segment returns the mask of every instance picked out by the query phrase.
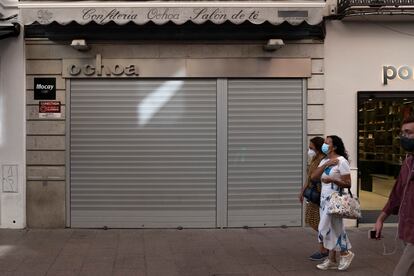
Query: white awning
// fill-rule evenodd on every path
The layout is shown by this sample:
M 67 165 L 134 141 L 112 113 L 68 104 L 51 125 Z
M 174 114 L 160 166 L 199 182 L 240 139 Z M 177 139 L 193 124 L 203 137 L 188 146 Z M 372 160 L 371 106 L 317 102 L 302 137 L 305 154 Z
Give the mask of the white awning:
M 45 25 L 55 22 L 64 25 L 74 22 L 83 25 L 93 22 L 102 25 L 112 21 L 118 25 L 122 25 L 132 22 L 138 25 L 142 25 L 151 22 L 160 25 L 170 22 L 180 25 L 189 22 L 200 24 L 210 21 L 216 24 L 221 24 L 227 21 L 237 24 L 248 22 L 255 24 L 260 24 L 267 22 L 276 25 L 286 22 L 296 25 L 306 22 L 312 26 L 322 22 L 325 11 L 326 2 L 229 2 L 225 1 L 215 2 L 206 1 L 200 2 L 104 2 L 45 2 L 21 2 L 19 6 L 21 13 L 21 19 L 24 25 L 29 25 L 35 23 Z

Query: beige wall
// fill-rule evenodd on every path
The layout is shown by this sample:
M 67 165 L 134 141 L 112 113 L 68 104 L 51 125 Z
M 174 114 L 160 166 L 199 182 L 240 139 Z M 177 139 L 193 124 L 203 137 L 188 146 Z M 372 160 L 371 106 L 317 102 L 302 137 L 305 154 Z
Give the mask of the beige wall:
M 65 227 L 65 187 L 66 183 L 65 174 L 65 120 L 64 116 L 60 119 L 38 119 L 38 101 L 33 100 L 33 78 L 37 76 L 51 76 L 57 78 L 57 99 L 61 101 L 65 112 L 65 82 L 62 78 L 62 59 L 68 59 L 89 57 L 93 59 L 98 52 L 105 58 L 204 58 L 244 58 L 267 57 L 304 57 L 311 58 L 312 64 L 312 76 L 308 81 L 307 100 L 308 98 L 307 115 L 308 136 L 320 135 L 324 134 L 324 50 L 322 41 L 307 40 L 291 42 L 281 49 L 274 52 L 263 52 L 263 43 L 230 43 L 226 44 L 210 43 L 182 43 L 178 44 L 158 43 L 139 43 L 113 44 L 109 43 L 92 44 L 91 50 L 87 52 L 80 52 L 64 44 L 60 44 L 45 40 L 34 39 L 26 41 L 27 96 L 26 100 L 27 124 L 27 181 L 28 227 Z

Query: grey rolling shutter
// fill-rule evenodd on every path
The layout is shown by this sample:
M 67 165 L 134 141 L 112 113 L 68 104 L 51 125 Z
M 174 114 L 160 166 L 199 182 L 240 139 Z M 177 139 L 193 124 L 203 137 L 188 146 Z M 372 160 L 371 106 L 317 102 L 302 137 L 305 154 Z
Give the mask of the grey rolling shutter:
M 215 227 L 216 223 L 216 80 L 76 80 L 71 82 L 70 144 L 71 227 L 178 227 Z
M 297 196 L 302 183 L 302 160 L 303 156 L 302 139 L 303 128 L 302 121 L 302 80 L 297 79 L 277 80 L 229 80 L 228 89 L 228 227 L 258 226 L 301 225 L 301 206 L 298 200 Z

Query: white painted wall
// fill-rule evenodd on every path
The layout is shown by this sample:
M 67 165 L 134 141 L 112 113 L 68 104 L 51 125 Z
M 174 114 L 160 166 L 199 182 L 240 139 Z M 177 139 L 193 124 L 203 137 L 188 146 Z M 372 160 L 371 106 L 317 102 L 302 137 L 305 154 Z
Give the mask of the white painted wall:
M 25 179 L 26 179 L 25 170 L 25 85 L 24 45 L 22 33 L 21 36 L 0 40 L 0 172 L 2 181 L 0 184 L 0 228 L 24 228 L 26 225 L 26 212 Z M 4 192 L 4 188 L 9 189 L 9 182 L 3 187 L 3 182 L 8 178 L 8 174 L 3 172 L 2 167 L 9 164 L 16 165 L 18 169 L 17 180 L 17 193 Z
M 382 85 L 382 68 L 385 64 L 398 66 L 407 65 L 414 68 L 414 22 L 385 23 L 381 22 L 369 22 L 365 21 L 356 22 L 334 21 L 328 21 L 326 25 L 327 34 L 325 42 L 325 89 L 326 95 L 325 104 L 325 134 L 336 134 L 344 139 L 345 145 L 350 154 L 352 167 L 357 167 L 357 91 L 414 91 L 414 80 L 405 80 L 397 79 L 390 81 L 388 85 Z

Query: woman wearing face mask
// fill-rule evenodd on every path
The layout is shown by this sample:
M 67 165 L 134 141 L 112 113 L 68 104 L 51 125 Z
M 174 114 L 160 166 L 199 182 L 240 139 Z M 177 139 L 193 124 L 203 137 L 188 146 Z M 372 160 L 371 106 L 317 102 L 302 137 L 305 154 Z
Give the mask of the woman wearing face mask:
M 315 137 L 310 140 L 309 144 L 308 155 L 310 162 L 308 168 L 307 174 L 307 178 L 300 193 L 299 198 L 300 202 L 303 203 L 304 198 L 303 194 L 306 188 L 312 185 L 316 185 L 319 192 L 320 192 L 320 180 L 311 182 L 311 176 L 314 171 L 318 166 L 321 161 L 326 155 L 322 153 L 321 148 L 324 142 L 324 138 L 320 137 Z M 319 215 L 319 205 L 311 202 L 307 202 L 305 208 L 305 223 L 309 225 L 317 232 L 320 218 Z M 319 243 L 319 250 L 313 254 L 309 258 L 310 260 L 319 261 L 324 260 L 328 255 L 328 249 L 324 248 L 322 243 Z
M 345 149 L 342 139 L 337 136 L 327 136 L 321 150 L 327 155 L 320 163 L 318 167 L 311 176 L 313 180 L 321 179 L 322 185 L 320 208 L 320 221 L 318 229 L 318 240 L 323 243 L 323 246 L 329 250 L 329 257 L 322 263 L 317 265 L 317 269 L 325 270 L 332 269 L 345 270 L 350 266 L 355 254 L 349 250 L 351 246 L 348 236 L 345 231 L 343 220 L 341 217 L 333 216 L 327 213 L 326 204 L 332 193 L 339 190 L 339 188 L 351 188 L 350 166 L 348 159 L 348 155 Z M 339 264 L 336 258 L 336 251 L 340 251 Z

